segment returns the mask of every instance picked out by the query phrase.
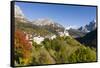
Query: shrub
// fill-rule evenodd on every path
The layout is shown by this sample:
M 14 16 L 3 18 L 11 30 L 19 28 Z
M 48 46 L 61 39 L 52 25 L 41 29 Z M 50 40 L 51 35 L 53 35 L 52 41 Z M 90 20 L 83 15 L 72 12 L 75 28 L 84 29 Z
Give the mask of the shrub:
M 71 54 L 69 58 L 68 58 L 70 63 L 75 62 L 87 62 L 96 61 L 96 52 L 92 50 L 88 47 L 87 47 L 82 46 L 78 49 L 73 53 L 72 52 L 72 56 Z

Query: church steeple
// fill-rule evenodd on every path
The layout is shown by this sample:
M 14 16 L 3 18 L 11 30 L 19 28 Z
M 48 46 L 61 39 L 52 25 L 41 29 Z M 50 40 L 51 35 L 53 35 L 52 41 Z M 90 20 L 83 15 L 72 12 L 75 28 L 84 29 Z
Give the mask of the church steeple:
M 67 29 L 65 27 L 64 34 L 65 36 L 69 36 L 69 33 Z

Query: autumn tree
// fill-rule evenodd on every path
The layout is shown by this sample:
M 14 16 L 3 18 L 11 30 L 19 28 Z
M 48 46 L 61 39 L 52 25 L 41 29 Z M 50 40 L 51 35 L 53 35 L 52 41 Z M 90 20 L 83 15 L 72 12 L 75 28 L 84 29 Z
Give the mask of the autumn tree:
M 26 40 L 25 34 L 20 30 L 16 30 L 15 33 L 15 38 L 13 39 L 15 39 L 14 43 L 15 41 L 14 45 L 15 51 L 14 49 L 15 53 L 15 62 L 18 64 L 26 64 L 30 63 L 31 58 L 29 57 L 31 57 L 32 45 L 28 42 L 30 41 Z

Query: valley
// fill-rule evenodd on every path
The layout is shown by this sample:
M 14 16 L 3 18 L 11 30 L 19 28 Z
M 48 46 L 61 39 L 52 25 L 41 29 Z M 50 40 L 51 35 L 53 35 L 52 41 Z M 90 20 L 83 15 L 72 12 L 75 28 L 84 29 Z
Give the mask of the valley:
M 39 65 L 52 64 L 72 63 L 90 62 L 96 62 L 97 60 L 96 45 L 97 47 L 97 35 L 96 26 L 94 29 L 93 23 L 95 22 L 93 21 L 91 28 L 92 30 L 90 31 L 85 31 L 85 28 L 83 31 L 83 27 L 79 28 L 80 29 L 76 29 L 70 28 L 69 30 L 64 27 L 60 24 L 55 21 L 54 21 L 51 19 L 38 19 L 31 21 L 28 20 L 24 15 L 21 10 L 18 6 L 15 6 L 15 23 L 14 42 L 14 62 L 15 66 Z M 87 24 L 88 30 L 90 26 L 90 25 L 88 26 Z M 92 28 L 92 25 L 93 26 L 93 30 Z M 91 43 L 92 42 L 94 43 Z

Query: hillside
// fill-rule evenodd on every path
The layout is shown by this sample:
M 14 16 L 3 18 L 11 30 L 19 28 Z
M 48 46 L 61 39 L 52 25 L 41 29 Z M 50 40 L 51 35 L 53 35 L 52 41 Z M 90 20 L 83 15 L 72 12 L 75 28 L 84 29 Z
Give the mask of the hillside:
M 38 26 L 34 25 L 30 22 L 29 21 L 25 22 L 23 22 L 19 19 L 16 19 L 15 22 L 15 28 L 18 29 L 19 29 L 30 34 L 35 34 L 36 36 L 40 36 L 38 35 L 43 36 L 54 34 L 45 29 Z
M 87 34 L 85 36 L 81 38 L 77 38 L 77 40 L 81 42 L 83 44 L 87 46 L 93 47 L 97 48 L 97 29 L 94 30 Z
M 21 41 L 20 39 L 21 37 L 19 37 L 19 35 L 21 35 L 21 34 L 18 35 L 18 32 L 16 36 L 18 35 L 18 37 L 16 37 L 16 40 L 17 40 L 16 42 L 18 43 L 14 45 L 17 46 L 17 48 L 15 48 L 16 51 L 15 51 L 16 55 L 23 55 L 16 58 L 15 62 L 16 61 L 16 66 L 21 66 L 22 65 L 23 66 L 23 65 L 26 66 L 26 65 L 40 65 L 40 64 L 59 64 L 59 63 L 76 63 L 76 62 L 90 62 L 90 61 L 96 61 L 96 53 L 95 50 L 92 49 L 88 47 L 87 47 L 79 43 L 79 42 L 76 41 L 76 40 L 69 36 L 69 37 L 58 37 L 56 39 L 50 40 L 49 39 L 45 39 L 42 43 L 42 44 L 37 44 L 34 41 L 32 42 L 32 46 L 31 45 L 25 44 L 23 42 L 18 42 L 19 39 Z M 17 58 L 23 58 L 21 60 L 17 60 Z M 28 50 L 26 51 L 26 53 L 24 52 L 24 49 Z M 27 49 L 27 47 L 32 49 Z M 24 45 L 24 47 L 22 47 L 22 45 Z M 19 50 L 19 47 L 20 47 L 21 49 Z M 20 44 L 20 46 L 17 45 Z M 28 54 L 26 55 L 26 53 Z M 25 54 L 26 56 L 24 56 Z M 19 32 L 20 33 L 20 32 Z M 23 37 L 24 38 L 24 37 Z M 28 42 L 28 41 L 27 42 Z M 20 46 L 21 46 L 21 47 Z M 24 53 L 23 53 L 24 52 Z M 29 55 L 28 55 L 29 54 Z M 28 55 L 28 56 L 27 56 Z M 27 61 L 26 61 L 27 60 Z

